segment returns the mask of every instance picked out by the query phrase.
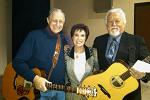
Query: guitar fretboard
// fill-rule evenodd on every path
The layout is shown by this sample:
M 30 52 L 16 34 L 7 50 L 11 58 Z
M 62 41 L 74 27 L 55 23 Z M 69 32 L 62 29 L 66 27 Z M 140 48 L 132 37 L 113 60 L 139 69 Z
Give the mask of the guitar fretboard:
M 125 80 L 128 79 L 131 75 L 129 70 L 128 70 L 121 75 L 119 76 L 123 79 L 121 80 Z M 147 56 L 146 58 L 141 61 L 143 61 L 150 64 L 150 56 Z
M 124 80 L 128 79 L 131 75 L 129 70 L 128 70 L 121 75 L 120 76 L 122 80 Z
M 77 87 L 73 87 L 62 85 L 53 84 L 49 83 L 44 84 L 46 85 L 47 89 L 54 90 L 56 90 L 68 92 L 77 93 Z

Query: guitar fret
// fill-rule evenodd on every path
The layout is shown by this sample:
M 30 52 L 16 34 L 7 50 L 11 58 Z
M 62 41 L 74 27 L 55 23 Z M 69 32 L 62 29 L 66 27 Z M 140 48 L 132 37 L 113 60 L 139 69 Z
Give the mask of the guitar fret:
M 53 84 L 52 87 L 52 89 L 54 89 L 54 85 L 56 84 Z
M 71 90 L 70 86 L 67 86 L 66 89 L 66 91 L 71 91 Z
M 61 90 L 62 90 L 61 87 L 61 85 L 58 85 L 58 89 Z
M 143 61 L 150 64 L 150 56 L 149 56 L 147 57 L 143 60 Z
M 63 90 L 63 85 L 61 85 L 61 90 Z
M 75 92 L 73 93 L 77 92 L 77 88 L 72 88 L 72 92 Z
M 76 93 L 76 89 L 73 88 L 69 86 L 66 86 L 66 91 L 74 93 Z

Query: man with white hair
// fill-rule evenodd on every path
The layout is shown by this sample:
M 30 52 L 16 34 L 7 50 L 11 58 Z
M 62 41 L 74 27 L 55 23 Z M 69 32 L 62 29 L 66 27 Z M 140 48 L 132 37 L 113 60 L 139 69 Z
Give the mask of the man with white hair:
M 65 83 L 65 73 L 64 54 L 64 46 L 66 43 L 66 41 L 64 39 L 64 34 L 62 31 L 65 21 L 65 15 L 63 11 L 61 9 L 55 8 L 50 11 L 48 16 L 47 18 L 47 22 L 48 24 L 46 28 L 34 30 L 30 32 L 29 33 L 22 45 L 13 61 L 13 67 L 17 73 L 18 74 L 25 78 L 28 81 L 34 82 L 33 83 L 36 89 L 40 90 L 40 95 L 42 96 L 38 99 L 43 100 L 65 100 L 65 92 L 62 91 L 48 90 L 46 86 L 45 85 L 46 83 L 50 83 L 51 85 L 51 82 L 55 84 L 64 85 Z M 35 74 L 32 69 L 35 68 L 35 67 L 41 70 L 44 70 L 46 74 L 45 77 L 40 76 Z M 34 99 L 37 100 L 37 98 Z
M 126 21 L 126 17 L 125 14 L 121 8 L 114 8 L 110 10 L 109 10 L 106 15 L 106 20 L 105 20 L 108 33 L 101 36 L 96 37 L 94 41 L 93 47 L 97 48 L 98 54 L 98 59 L 100 67 L 100 70 L 105 71 L 112 63 L 118 59 L 120 59 L 122 60 L 131 66 L 138 60 L 142 60 L 150 54 L 147 48 L 143 38 L 139 36 L 128 34 L 130 33 L 125 32 Z M 123 100 L 141 100 L 141 89 L 139 85 L 138 89 L 131 93 L 126 96 Z M 145 77 L 149 80 L 150 78 L 148 74 L 139 72 L 134 69 L 131 69 L 132 74 L 135 78 L 140 79 L 144 79 Z M 116 68 L 115 70 L 117 70 Z

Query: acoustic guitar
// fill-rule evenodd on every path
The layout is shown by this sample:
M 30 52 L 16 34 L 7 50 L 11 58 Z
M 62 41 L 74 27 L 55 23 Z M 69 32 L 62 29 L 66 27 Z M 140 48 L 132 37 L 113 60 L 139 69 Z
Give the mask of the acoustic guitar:
M 4 74 L 2 84 L 2 94 L 5 99 L 6 100 L 17 100 L 21 98 L 28 98 L 30 100 L 35 100 L 35 99 L 37 96 L 39 92 L 39 91 L 35 89 L 33 84 L 32 83 L 32 82 L 27 81 L 22 77 L 21 76 L 16 74 L 15 70 L 13 68 L 11 62 L 6 68 Z M 96 88 L 94 87 L 87 87 L 89 86 L 85 87 L 84 86 L 82 87 L 73 87 L 62 85 L 46 83 L 45 86 L 46 84 L 47 89 L 52 90 L 64 91 L 67 92 L 76 93 L 80 95 L 84 95 L 88 97 L 91 96 L 95 96 L 97 95 Z M 45 75 L 44 71 L 39 70 L 38 68 L 34 68 L 33 71 L 35 74 L 40 76 L 45 77 Z
M 128 69 L 129 67 L 126 63 L 122 61 L 118 61 L 118 62 L 113 63 L 107 70 L 102 73 L 96 74 L 97 75 L 92 75 L 83 80 L 81 87 L 82 86 L 88 87 L 87 86 L 95 87 L 97 91 L 97 96 L 93 97 L 87 97 L 88 100 L 121 100 L 128 94 L 134 91 L 138 88 L 139 84 L 137 80 L 130 74 L 130 70 Z M 149 63 L 150 63 L 150 56 L 148 56 L 142 61 Z
M 139 85 L 137 80 L 130 74 L 130 70 L 127 68 L 128 66 L 125 62 L 121 61 L 117 61 L 119 62 L 114 62 L 105 72 L 94 75 L 89 76 L 83 80 L 82 84 L 81 82 L 81 87 L 77 87 L 73 88 L 72 87 L 54 84 L 46 84 L 46 87 L 49 89 L 53 90 L 57 90 L 75 93 L 83 95 L 85 95 L 88 100 L 121 100 L 128 94 L 137 89 Z M 16 74 L 13 68 L 12 69 L 12 64 L 9 64 L 6 69 L 4 74 L 2 88 L 2 93 L 5 99 L 8 100 L 16 100 L 22 97 L 26 97 L 31 99 L 29 100 L 33 100 L 35 98 L 34 89 L 34 88 L 29 81 L 28 83 L 25 79 L 18 75 L 19 78 L 15 78 Z M 20 92 L 23 93 L 28 93 L 22 95 L 18 93 L 17 92 L 16 88 L 14 88 L 14 83 L 16 84 L 15 86 L 21 86 L 25 92 Z M 144 61 L 149 63 L 150 59 L 150 55 L 143 60 Z M 34 69 L 38 75 L 41 75 L 41 73 L 39 69 Z M 29 90 L 24 87 L 28 87 L 30 91 L 26 91 Z M 21 82 L 19 81 L 18 83 L 18 80 L 22 80 Z

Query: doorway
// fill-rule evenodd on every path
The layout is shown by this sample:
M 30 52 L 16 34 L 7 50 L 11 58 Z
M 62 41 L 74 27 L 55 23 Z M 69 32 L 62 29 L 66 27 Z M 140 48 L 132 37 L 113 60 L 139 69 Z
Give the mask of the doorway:
M 135 28 L 134 26 L 134 31 L 136 35 L 140 35 L 140 36 L 144 37 L 146 44 L 150 52 L 150 38 L 149 40 L 150 36 L 150 2 L 145 2 L 143 3 L 135 3 L 134 8 L 134 22 Z

